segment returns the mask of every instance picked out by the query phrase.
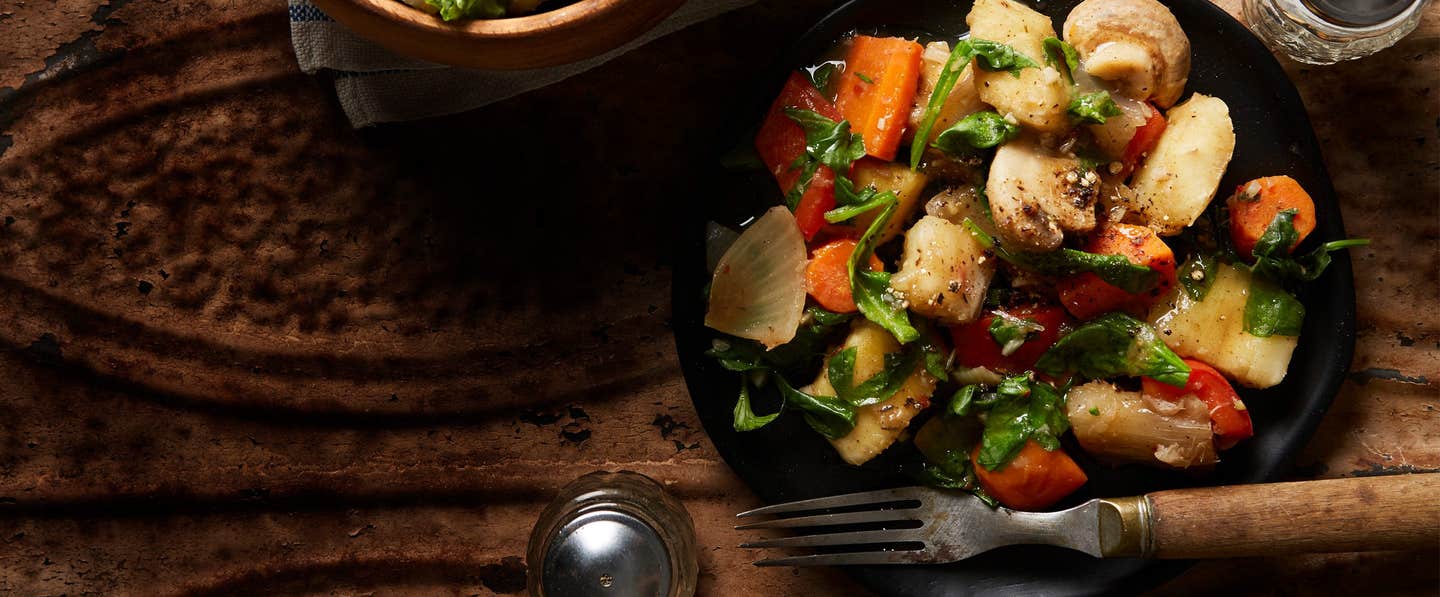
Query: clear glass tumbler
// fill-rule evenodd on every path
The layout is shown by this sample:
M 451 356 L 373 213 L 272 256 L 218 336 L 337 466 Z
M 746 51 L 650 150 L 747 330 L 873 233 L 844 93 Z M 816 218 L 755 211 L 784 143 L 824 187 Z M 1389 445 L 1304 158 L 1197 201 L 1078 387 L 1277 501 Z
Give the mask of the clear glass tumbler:
M 1429 0 L 1243 0 L 1243 15 L 1250 29 L 1271 47 L 1299 62 L 1322 65 L 1360 58 L 1377 52 L 1392 45 L 1415 29 Z

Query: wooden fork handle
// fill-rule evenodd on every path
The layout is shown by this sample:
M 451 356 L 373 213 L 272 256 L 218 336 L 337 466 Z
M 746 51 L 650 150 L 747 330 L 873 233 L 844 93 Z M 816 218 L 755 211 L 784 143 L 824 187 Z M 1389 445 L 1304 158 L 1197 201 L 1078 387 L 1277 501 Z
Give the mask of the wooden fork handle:
M 1162 491 L 1145 495 L 1139 508 L 1149 521 L 1140 540 L 1142 555 L 1166 559 L 1215 558 L 1321 552 L 1440 549 L 1440 473 L 1428 473 Z

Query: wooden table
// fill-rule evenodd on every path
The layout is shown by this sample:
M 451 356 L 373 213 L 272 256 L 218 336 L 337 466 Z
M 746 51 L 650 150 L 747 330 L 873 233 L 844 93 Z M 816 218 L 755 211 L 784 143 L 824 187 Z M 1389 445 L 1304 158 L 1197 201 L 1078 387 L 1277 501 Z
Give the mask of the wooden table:
M 0 343 L 0 594 L 309 593 L 504 594 L 522 590 L 526 533 L 557 487 L 591 469 L 634 469 L 661 480 L 687 504 L 698 529 L 704 595 L 854 594 L 859 589 L 839 571 L 754 569 L 729 516 L 757 502 L 707 441 L 684 388 L 668 325 L 670 271 L 664 249 L 670 218 L 699 180 L 692 160 L 716 143 L 716 123 L 761 65 L 831 5 L 829 1 L 767 2 L 693 27 L 561 84 L 464 115 L 355 133 L 345 124 L 326 79 L 301 74 L 294 63 L 283 2 L 11 0 L 0 9 Z M 1352 234 L 1376 240 L 1355 255 L 1360 332 L 1351 375 L 1292 474 L 1304 478 L 1433 471 L 1440 467 L 1440 225 L 1440 4 L 1433 4 L 1417 34 L 1373 58 L 1325 69 L 1286 65 L 1307 101 Z M 1252 559 L 1203 563 L 1158 590 L 1165 594 L 1212 594 L 1234 585 L 1271 593 L 1432 592 L 1440 585 L 1435 552 Z

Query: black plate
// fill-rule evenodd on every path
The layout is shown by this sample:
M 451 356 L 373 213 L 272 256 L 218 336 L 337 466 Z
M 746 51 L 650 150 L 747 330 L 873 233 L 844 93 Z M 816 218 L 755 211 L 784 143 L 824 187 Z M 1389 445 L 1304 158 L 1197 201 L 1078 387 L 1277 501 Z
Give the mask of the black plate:
M 807 428 L 799 416 L 789 415 L 759 431 L 739 434 L 730 425 L 739 381 L 702 354 L 715 334 L 703 326 L 702 287 L 707 283 L 702 228 L 709 220 L 733 226 L 779 200 L 768 174 L 751 175 L 717 168 L 714 187 L 695 201 L 678 249 L 672 304 L 677 346 L 691 396 L 708 433 L 723 457 L 762 499 L 771 503 L 913 483 L 894 471 L 901 445 L 860 468 L 845 465 L 824 439 Z M 1223 191 L 1255 177 L 1286 173 L 1299 181 L 1316 200 L 1318 228 L 1306 245 L 1345 237 L 1339 207 L 1302 102 L 1274 57 L 1241 24 L 1206 0 L 1192 0 L 1169 5 L 1190 38 L 1194 58 L 1187 90 L 1220 97 L 1229 105 L 1237 136 L 1235 153 L 1220 187 Z M 1299 293 L 1309 312 L 1285 382 L 1267 391 L 1242 391 L 1255 423 L 1256 436 L 1227 452 L 1213 474 L 1199 478 L 1135 467 L 1110 469 L 1082 461 L 1092 481 L 1066 504 L 1093 497 L 1131 495 L 1165 488 L 1262 482 L 1282 475 L 1329 405 L 1351 360 L 1354 338 L 1354 295 L 1349 257 L 1341 253 L 1324 276 Z M 1179 573 L 1188 563 L 1097 559 L 1058 548 L 1023 546 L 997 550 L 961 563 L 939 566 L 854 567 L 850 572 L 877 593 L 891 595 L 1029 594 L 1084 594 L 1139 591 Z M 818 22 L 756 87 L 737 113 L 736 145 L 749 144 L 752 132 L 790 69 L 808 64 L 844 33 L 855 30 L 952 37 L 964 32 L 969 0 L 896 2 L 884 0 L 854 0 Z M 1075 0 L 1039 4 L 1059 29 Z

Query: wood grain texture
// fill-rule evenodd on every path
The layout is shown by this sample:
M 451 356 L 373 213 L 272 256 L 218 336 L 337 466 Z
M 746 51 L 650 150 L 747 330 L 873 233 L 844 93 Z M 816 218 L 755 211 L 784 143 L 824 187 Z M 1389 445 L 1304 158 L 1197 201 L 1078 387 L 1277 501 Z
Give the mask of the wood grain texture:
M 764 3 L 687 29 L 570 80 L 472 113 L 357 132 L 344 123 L 327 80 L 297 72 L 282 1 L 71 0 L 0 8 L 53 26 L 5 28 L 0 97 L 0 442 L 0 594 L 514 594 L 524 585 L 524 541 L 535 516 L 563 483 L 593 469 L 633 469 L 664 481 L 692 512 L 701 544 L 701 593 L 708 595 L 859 594 L 839 571 L 754 569 L 757 553 L 732 547 L 754 536 L 731 530 L 731 514 L 759 505 L 706 439 L 684 388 L 669 328 L 669 222 L 701 170 L 687 156 L 708 154 L 723 135 L 714 128 L 758 70 L 834 3 L 826 1 Z M 1287 64 L 1311 113 L 1352 234 L 1376 240 L 1356 256 L 1359 338 L 1351 375 L 1293 474 L 1299 479 L 1440 469 L 1436 424 L 1440 398 L 1440 67 L 1440 5 L 1433 5 L 1419 34 L 1370 59 L 1323 69 Z M 1433 552 L 1255 558 L 1202 563 L 1156 592 L 1199 595 L 1242 586 L 1257 593 L 1432 593 L 1440 581 Z
M 1169 559 L 1218 558 L 1324 552 L 1418 550 L 1440 548 L 1440 473 L 1428 473 L 1165 491 L 1147 494 L 1152 510 L 1154 556 Z

